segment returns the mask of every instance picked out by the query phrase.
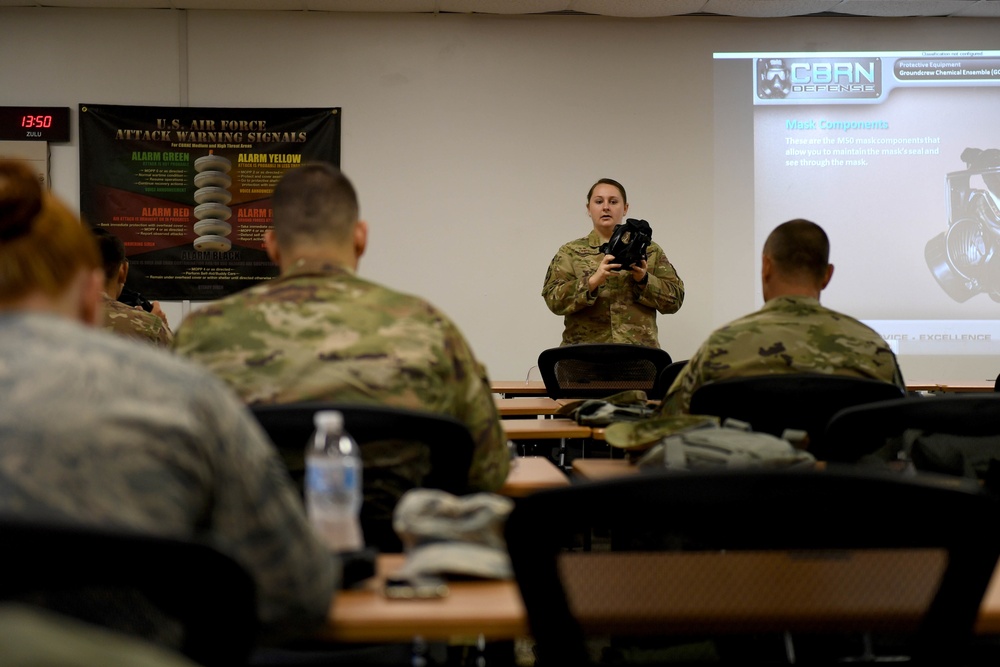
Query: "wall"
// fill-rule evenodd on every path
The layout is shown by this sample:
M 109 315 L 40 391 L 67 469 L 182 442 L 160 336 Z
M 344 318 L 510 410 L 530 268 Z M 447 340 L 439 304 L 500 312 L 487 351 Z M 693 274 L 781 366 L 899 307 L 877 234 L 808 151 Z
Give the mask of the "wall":
M 790 50 L 803 51 L 997 48 L 997 22 L 990 19 L 926 19 L 809 18 L 759 20 L 713 17 L 636 20 L 574 16 L 500 16 L 1 8 L 0 19 L 0 105 L 70 105 L 85 103 L 253 107 L 338 106 L 343 107 L 343 167 L 358 188 L 364 217 L 371 226 L 370 250 L 361 262 L 361 275 L 424 296 L 454 317 L 494 379 L 524 378 L 541 349 L 559 344 L 562 321 L 547 310 L 539 294 L 546 267 L 559 245 L 590 230 L 584 199 L 590 183 L 605 175 L 622 181 L 628 190 L 632 216 L 646 218 L 687 286 L 687 299 L 679 314 L 660 317 L 661 344 L 677 359 L 687 358 L 711 329 L 753 308 L 753 238 L 718 234 L 713 226 L 713 163 L 725 157 L 725 147 L 712 145 L 713 51 Z M 75 205 L 80 200 L 76 126 L 71 143 L 51 145 L 52 189 Z M 902 359 L 904 373 L 911 381 L 984 380 L 983 367 L 952 368 Z M 727 264 L 716 248 L 743 245 L 747 264 Z M 180 319 L 181 304 L 167 304 L 172 325 Z

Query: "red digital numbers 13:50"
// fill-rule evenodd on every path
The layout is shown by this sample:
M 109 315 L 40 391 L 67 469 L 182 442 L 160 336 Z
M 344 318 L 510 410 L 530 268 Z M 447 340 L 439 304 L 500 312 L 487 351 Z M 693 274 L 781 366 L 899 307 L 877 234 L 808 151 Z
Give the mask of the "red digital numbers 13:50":
M 24 115 L 21 120 L 21 126 L 25 128 L 51 128 L 53 119 L 51 115 Z

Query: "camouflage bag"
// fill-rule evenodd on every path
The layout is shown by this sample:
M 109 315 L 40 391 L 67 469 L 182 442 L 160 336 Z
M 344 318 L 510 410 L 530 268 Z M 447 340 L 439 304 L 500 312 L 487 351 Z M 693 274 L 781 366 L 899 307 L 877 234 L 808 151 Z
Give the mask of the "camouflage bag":
M 816 459 L 806 451 L 798 449 L 788 440 L 764 433 L 753 432 L 745 422 L 729 419 L 720 425 L 718 418 L 694 415 L 685 415 L 651 420 L 643 423 L 608 426 L 606 437 L 609 444 L 641 454 L 636 465 L 643 468 L 664 468 L 676 470 L 729 467 L 785 467 L 797 465 L 813 465 Z

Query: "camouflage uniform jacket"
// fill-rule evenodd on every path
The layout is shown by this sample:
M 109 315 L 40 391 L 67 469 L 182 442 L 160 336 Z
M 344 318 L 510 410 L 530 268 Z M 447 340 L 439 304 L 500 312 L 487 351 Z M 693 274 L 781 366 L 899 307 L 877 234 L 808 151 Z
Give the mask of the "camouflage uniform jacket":
M 551 261 L 545 279 L 542 294 L 549 309 L 557 315 L 563 315 L 565 325 L 561 345 L 584 343 L 626 343 L 659 348 L 656 312 L 667 314 L 674 313 L 681 307 L 684 297 L 684 284 L 659 246 L 651 242 L 647 249 L 648 276 L 643 283 L 636 283 L 628 270 L 612 276 L 594 292 L 589 291 L 588 280 L 596 271 L 604 255 L 600 250 L 601 242 L 595 230 L 587 236 L 563 245 Z
M 508 475 L 509 455 L 486 373 L 453 321 L 424 300 L 383 287 L 335 265 L 304 261 L 281 276 L 191 312 L 178 329 L 174 347 L 178 353 L 198 361 L 221 377 L 247 404 L 273 404 L 326 400 L 347 403 L 382 404 L 448 415 L 468 425 L 476 445 L 469 481 L 474 490 L 498 490 Z M 366 469 L 376 463 L 365 458 Z
M 821 306 L 817 299 L 803 296 L 783 296 L 768 301 L 760 310 L 736 320 L 712 333 L 692 357 L 667 391 L 660 414 L 681 414 L 689 412 L 691 395 L 702 384 L 724 378 L 768 374 L 813 372 L 846 375 L 894 383 L 905 390 L 905 385 L 894 354 L 879 334 L 856 319 Z
M 0 313 L 0 447 L 0 509 L 34 517 L 137 530 L 170 537 L 206 541 L 238 561 L 256 582 L 258 613 L 267 637 L 309 636 L 323 625 L 339 579 L 337 567 L 305 518 L 302 503 L 267 438 L 241 402 L 216 378 L 174 355 L 52 315 Z
M 173 341 L 173 334 L 160 317 L 123 303 L 104 294 L 104 329 L 122 335 L 139 339 L 161 347 L 170 347 Z

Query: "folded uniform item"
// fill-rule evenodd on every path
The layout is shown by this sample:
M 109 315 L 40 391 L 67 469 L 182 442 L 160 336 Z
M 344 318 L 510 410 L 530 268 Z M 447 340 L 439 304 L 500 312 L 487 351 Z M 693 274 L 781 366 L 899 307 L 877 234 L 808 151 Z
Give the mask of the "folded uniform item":
M 603 426 L 622 421 L 634 421 L 647 419 L 655 415 L 656 407 L 649 404 L 646 393 L 641 390 L 629 390 L 614 394 L 603 399 L 582 399 L 565 403 L 556 413 L 568 415 L 581 425 Z
M 513 578 L 512 571 L 503 535 L 505 521 L 513 507 L 512 499 L 490 493 L 479 493 L 460 497 L 440 490 L 419 488 L 407 491 L 398 502 L 393 515 L 393 526 L 403 545 L 406 556 L 405 563 L 393 578 L 410 579 L 430 575 L 501 579 Z

